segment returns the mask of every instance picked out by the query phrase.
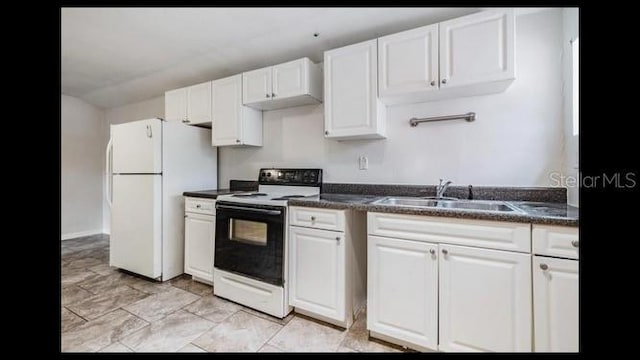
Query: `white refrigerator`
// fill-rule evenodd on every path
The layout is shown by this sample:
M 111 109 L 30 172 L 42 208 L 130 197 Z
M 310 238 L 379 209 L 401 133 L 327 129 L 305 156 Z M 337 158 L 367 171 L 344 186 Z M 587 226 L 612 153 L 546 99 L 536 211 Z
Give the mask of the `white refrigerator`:
M 182 192 L 217 188 L 217 148 L 211 145 L 211 130 L 175 122 L 168 122 L 155 118 L 111 125 L 110 136 L 106 151 L 106 197 L 111 210 L 110 265 L 157 280 L 165 281 L 184 273 L 184 203 Z

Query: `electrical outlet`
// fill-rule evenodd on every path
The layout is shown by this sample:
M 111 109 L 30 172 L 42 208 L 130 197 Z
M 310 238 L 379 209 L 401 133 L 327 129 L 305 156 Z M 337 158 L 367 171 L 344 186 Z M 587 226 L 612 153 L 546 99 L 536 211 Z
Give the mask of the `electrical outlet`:
M 368 168 L 368 159 L 366 155 L 360 155 L 358 159 L 359 169 L 362 170 L 367 170 Z

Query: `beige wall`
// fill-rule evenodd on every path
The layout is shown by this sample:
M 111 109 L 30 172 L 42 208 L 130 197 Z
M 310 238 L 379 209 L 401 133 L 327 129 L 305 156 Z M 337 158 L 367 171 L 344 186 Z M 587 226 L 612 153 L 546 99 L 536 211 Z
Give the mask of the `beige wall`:
M 62 239 L 78 237 L 102 232 L 102 194 L 104 167 L 104 150 L 98 146 L 104 137 L 104 111 L 77 98 L 69 96 L 61 95 L 61 185 L 62 221 L 61 225 Z
M 439 178 L 451 179 L 455 184 L 533 186 L 550 186 L 550 174 L 561 171 L 563 127 L 562 98 L 562 9 L 551 9 L 522 15 L 516 17 L 516 80 L 505 93 L 387 107 L 387 139 L 379 140 L 337 141 L 324 139 L 323 134 L 323 105 L 310 106 L 263 112 L 264 146 L 260 148 L 244 148 L 222 147 L 219 153 L 220 187 L 228 186 L 230 179 L 256 179 L 260 167 L 319 167 L 324 169 L 324 182 L 437 184 Z M 448 122 L 426 124 L 413 128 L 407 123 L 410 118 L 465 113 L 475 111 L 478 117 L 474 123 Z M 369 160 L 369 170 L 358 170 L 358 155 L 366 155 Z
M 164 118 L 164 95 L 155 98 L 119 107 L 107 109 L 105 112 L 105 129 L 104 136 L 101 140 L 102 148 L 104 150 L 108 141 L 110 132 L 109 127 L 110 125 L 157 117 Z M 111 214 L 105 196 L 103 196 L 102 211 L 103 217 L 102 222 L 105 233 L 110 233 L 110 220 Z M 106 185 L 103 180 L 102 191 L 104 195 L 106 189 Z

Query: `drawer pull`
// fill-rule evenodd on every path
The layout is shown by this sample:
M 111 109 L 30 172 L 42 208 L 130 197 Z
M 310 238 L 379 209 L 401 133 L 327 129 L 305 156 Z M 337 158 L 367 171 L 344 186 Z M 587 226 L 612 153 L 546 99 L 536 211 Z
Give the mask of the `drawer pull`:
M 540 266 L 540 268 L 544 271 L 548 270 L 548 265 L 543 263 L 541 263 Z
M 198 208 L 201 208 L 201 206 L 202 205 L 198 204 L 197 203 L 196 208 L 200 209 Z
M 445 255 L 449 254 L 448 253 L 448 250 L 444 249 L 442 249 L 442 253 Z
M 335 239 L 336 241 L 340 241 L 340 237 L 338 235 Z
M 577 240 L 573 240 L 571 243 L 573 247 L 578 248 L 579 246 L 579 241 Z
M 316 219 L 316 217 L 314 216 L 312 216 L 310 217 L 311 221 L 315 221 Z

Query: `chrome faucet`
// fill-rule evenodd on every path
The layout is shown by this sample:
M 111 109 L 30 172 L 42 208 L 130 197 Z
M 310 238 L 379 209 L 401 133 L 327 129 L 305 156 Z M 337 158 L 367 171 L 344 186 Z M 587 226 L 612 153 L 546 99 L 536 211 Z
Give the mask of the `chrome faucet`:
M 448 187 L 452 182 L 453 181 L 447 181 L 443 184 L 442 185 L 443 179 L 439 179 L 439 185 L 436 186 L 436 197 L 437 199 L 441 199 L 442 198 L 444 193 Z

